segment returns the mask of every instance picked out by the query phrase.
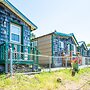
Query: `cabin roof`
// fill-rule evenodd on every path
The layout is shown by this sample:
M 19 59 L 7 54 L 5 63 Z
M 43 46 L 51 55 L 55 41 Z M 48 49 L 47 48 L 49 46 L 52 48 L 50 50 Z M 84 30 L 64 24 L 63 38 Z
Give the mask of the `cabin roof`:
M 31 30 L 36 30 L 37 28 L 38 27 L 34 24 L 24 15 L 14 6 L 7 0 L 0 0 L 0 4 L 1 2 L 3 4 L 7 7 L 14 13 L 21 19 L 28 25 L 31 27 Z
M 33 40 L 37 40 L 38 38 L 42 38 L 42 37 L 55 34 L 56 35 L 62 36 L 65 37 L 72 37 L 72 38 L 74 41 L 76 45 L 76 46 L 80 46 L 79 45 L 73 33 L 69 34 L 62 33 L 60 32 L 54 31 L 54 32 L 44 35 L 38 37 Z
M 77 40 L 74 34 L 72 33 L 70 33 L 70 34 L 77 46 L 78 48 L 79 45 Z
M 79 45 L 76 38 L 75 37 L 73 33 L 68 34 L 57 32 L 54 33 L 61 36 L 69 37 L 73 37 L 72 38 L 76 45 L 77 47 Z
M 54 32 L 54 34 L 67 37 L 71 37 L 71 35 L 69 34 L 67 34 L 59 32 Z
M 71 37 L 72 35 L 59 32 L 55 31 L 44 35 L 42 35 L 41 36 L 34 38 L 36 39 L 41 38 L 45 36 L 52 35 L 57 35 L 67 37 Z
M 78 42 L 80 47 L 83 45 L 86 50 L 88 50 L 86 43 L 83 41 L 79 41 L 81 42 Z

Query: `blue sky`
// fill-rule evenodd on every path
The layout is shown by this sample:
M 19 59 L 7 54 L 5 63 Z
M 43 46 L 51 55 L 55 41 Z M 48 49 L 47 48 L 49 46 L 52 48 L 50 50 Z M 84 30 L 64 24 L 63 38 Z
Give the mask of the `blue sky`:
M 8 0 L 17 8 L 26 16 L 36 25 L 38 26 L 38 29 L 35 31 L 33 32 L 37 35 L 35 36 L 40 36 L 54 31 L 55 30 L 59 31 L 57 32 L 68 33 L 74 33 L 75 36 L 78 41 L 85 41 L 87 45 L 89 42 L 90 44 L 90 0 Z

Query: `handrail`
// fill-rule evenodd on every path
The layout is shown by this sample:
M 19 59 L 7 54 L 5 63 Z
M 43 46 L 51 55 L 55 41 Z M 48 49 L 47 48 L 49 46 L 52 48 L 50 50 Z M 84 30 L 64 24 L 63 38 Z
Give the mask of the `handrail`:
M 15 49 L 14 48 L 16 48 L 16 50 L 18 53 L 23 52 L 24 53 L 27 52 L 29 55 L 30 53 L 39 55 L 40 54 L 40 51 L 37 48 L 36 46 L 32 47 L 32 46 L 26 46 L 26 45 L 22 45 L 22 44 L 16 44 L 16 43 L 12 43 L 12 42 L 6 42 L 0 45 L 0 48 L 1 48 L 1 53 L 0 54 L 3 54 L 5 58 L 5 54 L 7 54 L 9 58 L 8 59 L 10 58 L 10 55 L 9 54 L 10 54 L 9 48 L 10 49 L 10 47 L 11 47 L 13 52 L 15 52 Z M 4 53 L 6 49 L 5 49 L 4 44 L 6 45 L 9 45 L 7 46 L 7 50 L 6 53 Z M 17 57 L 19 59 L 20 57 L 19 55 Z M 27 51 L 24 50 L 27 49 Z M 28 56 L 29 59 L 30 57 Z M 23 48 L 22 50 L 21 48 Z M 30 51 L 30 49 L 32 50 Z M 23 51 L 20 51 L 23 50 Z M 9 46 L 11 46 L 9 47 Z M 1 56 L 2 57 L 2 55 Z M 1 47 L 2 46 L 2 47 Z M 23 56 L 24 57 L 24 56 Z
M 15 43 L 9 42 L 7 43 L 10 44 L 18 45 L 26 47 L 32 47 L 30 46 L 24 45 Z
M 35 49 L 35 51 L 37 51 L 39 55 L 40 53 L 40 52 L 35 45 L 34 47 L 25 45 L 15 43 L 9 42 L 5 42 L 2 44 L 0 44 L 0 46 L 2 46 L 7 43 L 9 46 L 10 44 L 13 45 L 11 44 L 16 45 L 23 47 Z

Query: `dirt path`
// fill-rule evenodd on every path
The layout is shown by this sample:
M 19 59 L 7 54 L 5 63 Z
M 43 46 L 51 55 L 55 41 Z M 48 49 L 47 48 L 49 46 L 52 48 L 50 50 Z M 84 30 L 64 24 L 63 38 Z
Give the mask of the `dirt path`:
M 80 76 L 80 80 L 77 82 L 66 80 L 63 82 L 59 89 L 60 90 L 90 90 L 90 73 L 86 73 Z

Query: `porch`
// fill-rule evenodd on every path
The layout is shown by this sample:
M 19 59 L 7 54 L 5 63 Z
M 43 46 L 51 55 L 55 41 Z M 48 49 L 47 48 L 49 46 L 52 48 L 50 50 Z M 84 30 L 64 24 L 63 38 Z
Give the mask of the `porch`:
M 0 65 L 3 65 L 5 68 L 5 72 L 7 73 L 9 69 L 9 67 L 7 67 L 11 64 L 10 63 L 12 59 L 12 65 L 30 65 L 34 66 L 34 65 L 38 67 L 38 56 L 34 56 L 39 54 L 39 50 L 38 52 L 37 47 L 34 47 L 26 46 L 19 44 L 11 43 L 7 42 L 9 43 L 6 42 L 0 45 Z

